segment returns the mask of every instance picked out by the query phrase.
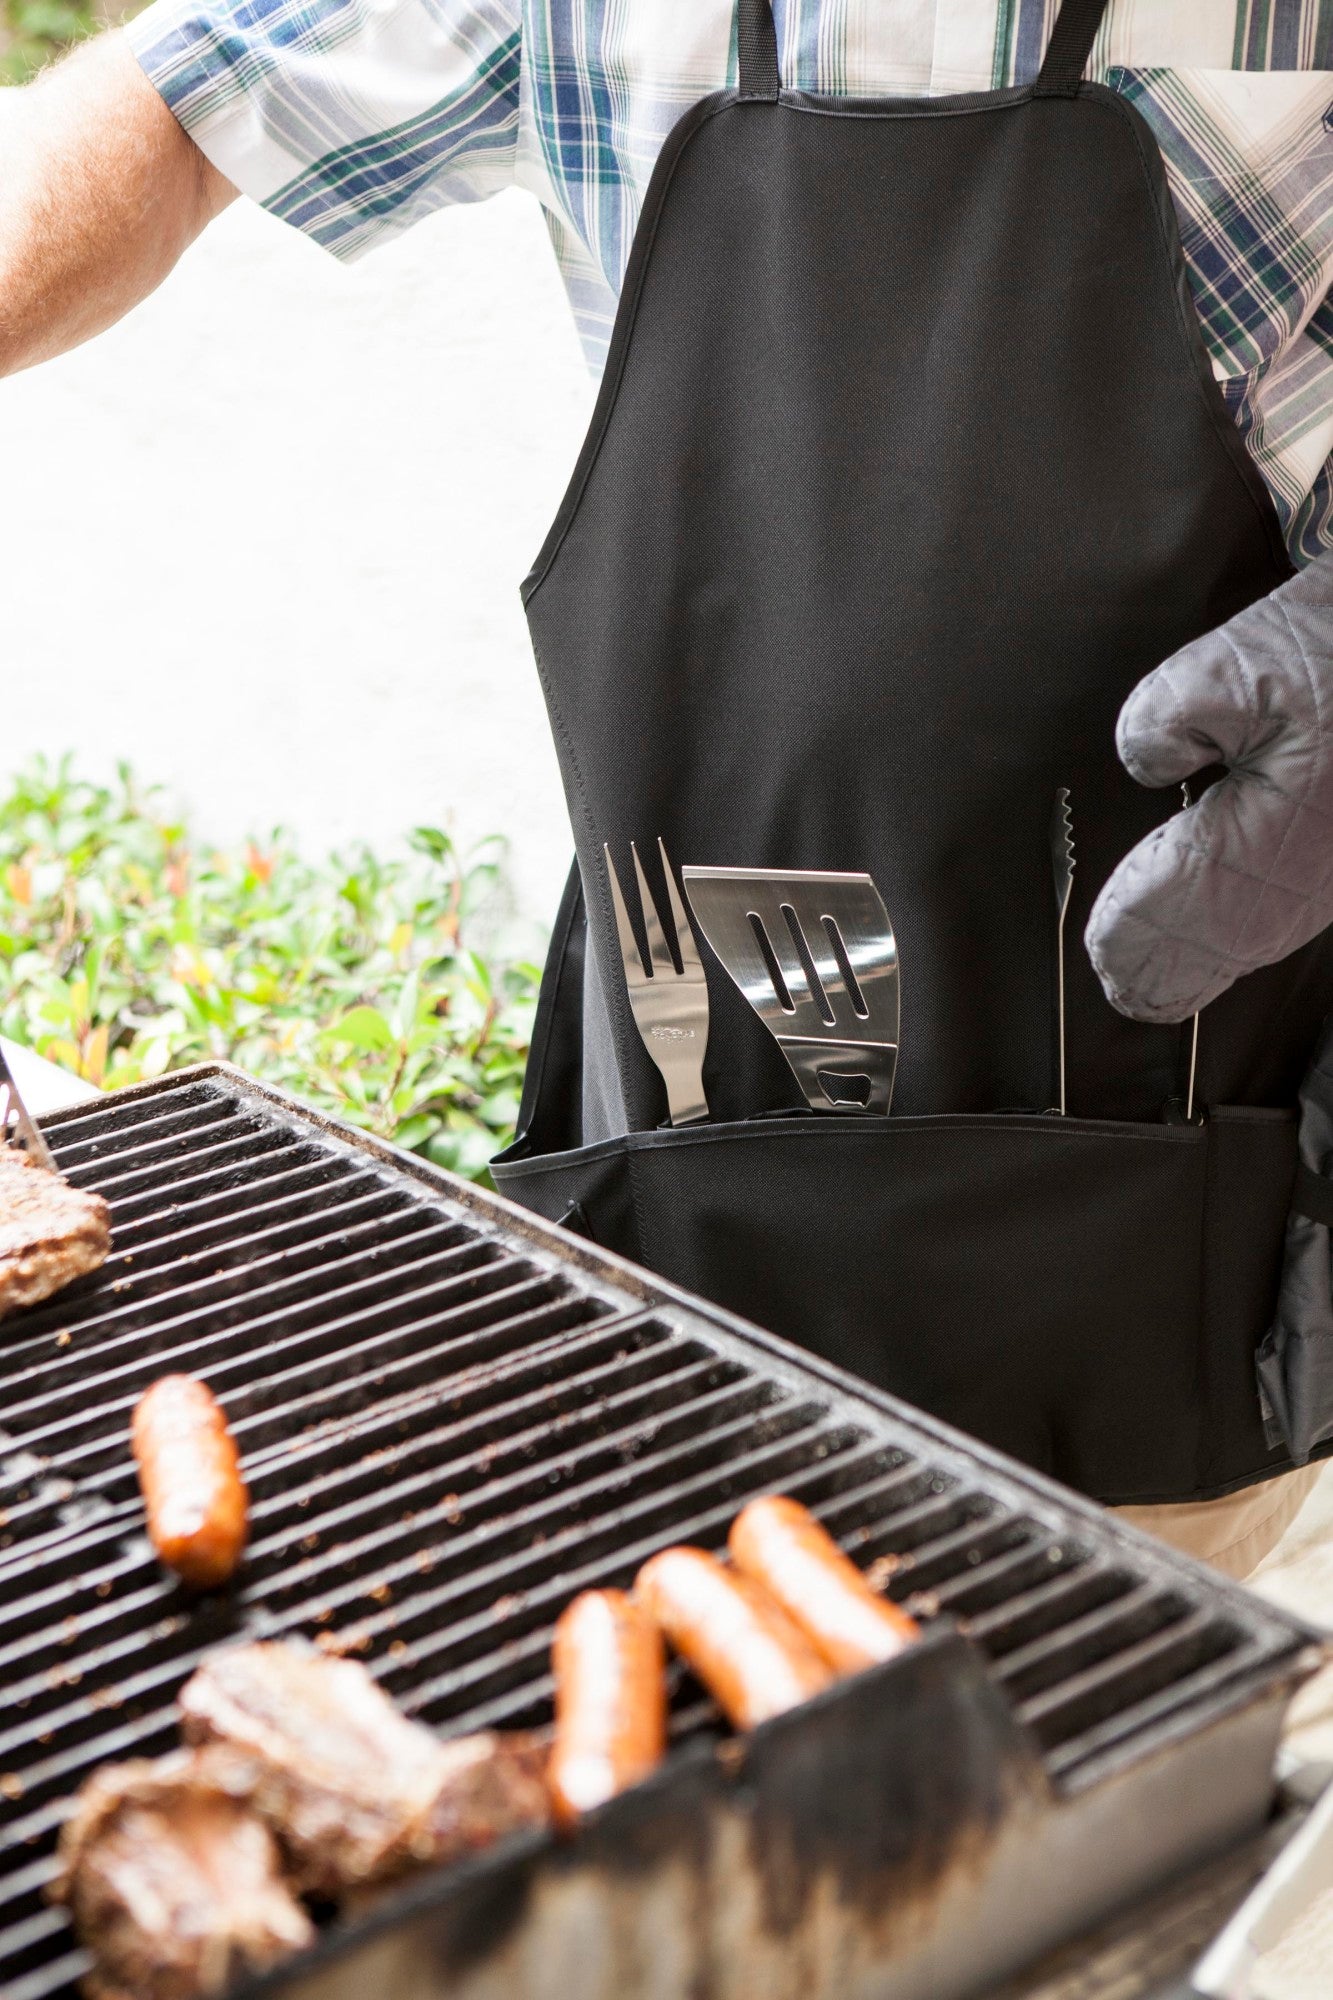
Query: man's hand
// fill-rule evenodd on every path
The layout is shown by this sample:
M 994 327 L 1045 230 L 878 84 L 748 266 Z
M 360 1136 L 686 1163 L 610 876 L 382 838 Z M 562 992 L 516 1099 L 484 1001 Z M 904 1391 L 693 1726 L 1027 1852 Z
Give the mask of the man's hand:
M 29 87 L 0 89 L 0 376 L 63 352 L 113 323 L 159 284 L 200 231 L 237 193 L 185 133 L 145 76 L 122 37 L 112 32 L 87 45 Z

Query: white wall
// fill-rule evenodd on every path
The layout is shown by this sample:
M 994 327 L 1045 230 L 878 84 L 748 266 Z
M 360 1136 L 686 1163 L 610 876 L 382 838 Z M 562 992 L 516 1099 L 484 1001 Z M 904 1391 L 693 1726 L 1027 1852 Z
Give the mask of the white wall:
M 213 839 L 285 823 L 316 848 L 358 834 L 386 841 L 416 822 L 452 820 L 463 836 L 508 832 L 522 907 L 549 918 L 572 846 L 517 593 L 571 471 L 592 397 L 536 204 L 518 193 L 435 218 L 348 269 L 244 201 L 223 214 L 159 293 L 108 335 L 64 359 L 0 384 L 0 770 L 39 748 L 77 750 L 90 768 L 122 755 L 173 787 Z

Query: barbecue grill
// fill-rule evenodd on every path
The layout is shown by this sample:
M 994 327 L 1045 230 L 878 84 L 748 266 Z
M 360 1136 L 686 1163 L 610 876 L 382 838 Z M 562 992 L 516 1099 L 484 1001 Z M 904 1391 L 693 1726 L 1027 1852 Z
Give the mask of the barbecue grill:
M 335 1924 L 312 1955 L 268 1977 L 262 1990 L 307 2000 L 362 1996 L 591 2000 L 965 1995 L 1254 1830 L 1269 1812 L 1277 1731 L 1289 1694 L 1320 1658 L 1310 1630 L 968 1439 L 481 1191 L 305 1110 L 223 1067 L 208 1065 L 46 1119 L 61 1170 L 111 1202 L 115 1247 L 103 1270 L 0 1328 L 0 1990 L 11 2000 L 67 2000 L 86 1964 L 62 1912 L 45 1904 L 55 1837 L 74 1790 L 100 1763 L 172 1748 L 176 1690 L 209 1650 L 229 1640 L 300 1634 L 361 1659 L 406 1711 L 448 1734 L 550 1720 L 549 1629 L 579 1587 L 628 1583 L 642 1558 L 674 1539 L 718 1547 L 746 1498 L 779 1489 L 807 1501 L 862 1565 L 883 1561 L 894 1596 L 939 1613 L 922 1644 L 736 1743 L 688 1675 L 673 1693 L 672 1755 L 653 1781 L 605 1808 L 571 1843 L 533 1834 L 406 1886 L 373 1910 Z M 171 1369 L 202 1374 L 225 1403 L 252 1491 L 252 1545 L 233 1591 L 195 1600 L 160 1569 L 146 1541 L 127 1441 L 129 1411 L 147 1383 Z

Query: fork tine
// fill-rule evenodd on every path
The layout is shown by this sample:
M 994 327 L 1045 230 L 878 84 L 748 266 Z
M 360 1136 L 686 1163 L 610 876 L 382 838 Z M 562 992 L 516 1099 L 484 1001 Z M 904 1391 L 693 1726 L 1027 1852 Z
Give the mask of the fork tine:
M 631 850 L 640 895 L 643 920 L 648 942 L 652 973 L 672 977 L 676 976 L 676 967 L 660 919 L 656 904 L 637 852 L 637 847 L 632 841 Z
M 621 954 L 627 983 L 632 987 L 646 983 L 648 976 L 643 965 L 641 953 L 626 908 L 609 846 L 604 844 L 604 854 L 609 880 Z
M 678 889 L 674 873 L 663 840 L 658 838 L 659 853 L 676 934 L 676 941 L 683 970 L 702 972 L 702 962 L 690 918 Z

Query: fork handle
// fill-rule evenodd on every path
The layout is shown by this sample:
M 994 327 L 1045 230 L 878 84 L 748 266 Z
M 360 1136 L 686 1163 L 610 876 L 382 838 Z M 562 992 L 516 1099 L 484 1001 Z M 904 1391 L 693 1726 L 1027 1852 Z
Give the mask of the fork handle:
M 667 1089 L 670 1124 L 674 1127 L 706 1121 L 709 1117 L 709 1108 L 704 1094 L 701 1070 L 693 1070 L 688 1073 L 663 1065 L 659 1065 Z

